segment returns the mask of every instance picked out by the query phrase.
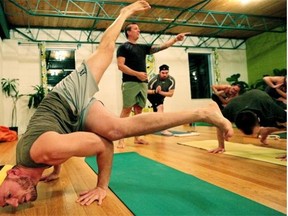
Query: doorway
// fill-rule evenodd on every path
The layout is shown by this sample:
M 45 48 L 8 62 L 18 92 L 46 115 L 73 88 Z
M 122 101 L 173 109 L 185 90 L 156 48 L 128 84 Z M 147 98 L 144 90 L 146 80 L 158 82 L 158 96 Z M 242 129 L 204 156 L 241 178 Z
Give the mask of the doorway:
M 210 58 L 210 54 L 199 54 L 189 53 L 188 56 L 189 62 L 190 82 L 190 89 L 191 99 L 211 98 L 211 81 Z

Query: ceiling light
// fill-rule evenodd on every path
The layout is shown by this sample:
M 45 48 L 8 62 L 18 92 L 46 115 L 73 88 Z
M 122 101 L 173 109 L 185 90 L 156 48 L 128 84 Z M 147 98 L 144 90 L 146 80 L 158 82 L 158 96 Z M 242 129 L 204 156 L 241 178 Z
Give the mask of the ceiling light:
M 247 4 L 251 1 L 249 0 L 241 0 L 241 3 L 243 4 Z

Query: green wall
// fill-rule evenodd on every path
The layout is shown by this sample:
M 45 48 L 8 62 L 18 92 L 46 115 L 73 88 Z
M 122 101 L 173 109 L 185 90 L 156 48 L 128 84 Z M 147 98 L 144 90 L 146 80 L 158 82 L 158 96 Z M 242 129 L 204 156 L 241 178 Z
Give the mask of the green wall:
M 287 68 L 287 41 L 286 39 L 287 33 L 265 33 L 251 38 L 246 41 L 246 49 L 248 77 L 249 84 L 253 83 L 257 80 L 262 78 L 264 74 L 265 75 L 273 75 L 273 69 L 280 69 Z

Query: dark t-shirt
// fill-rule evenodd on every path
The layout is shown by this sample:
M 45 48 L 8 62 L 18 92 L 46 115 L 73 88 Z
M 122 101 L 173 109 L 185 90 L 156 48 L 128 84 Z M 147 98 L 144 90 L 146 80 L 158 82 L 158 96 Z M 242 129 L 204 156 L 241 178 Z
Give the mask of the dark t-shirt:
M 165 92 L 167 92 L 172 89 L 175 89 L 175 80 L 172 76 L 168 76 L 167 79 L 161 81 L 159 75 L 155 75 L 149 82 L 148 85 L 148 89 L 152 89 L 154 90 L 158 87 L 156 86 L 161 86 L 161 90 Z M 165 97 L 159 94 L 149 94 L 148 97 L 149 101 L 152 98 L 156 98 L 160 101 L 163 101 Z
M 47 96 L 43 100 L 39 106 L 30 120 L 29 124 L 26 131 L 21 138 L 17 144 L 16 153 L 16 163 L 27 167 L 46 167 L 50 165 L 36 163 L 31 159 L 30 154 L 30 150 L 33 144 L 38 137 L 44 133 L 48 131 L 54 131 L 61 134 L 65 134 L 80 130 L 79 129 L 79 117 L 74 115 L 69 105 L 66 101 L 60 94 L 53 92 L 49 92 Z
M 158 75 L 154 76 L 149 82 L 148 85 L 148 89 L 156 89 L 159 85 L 161 86 L 161 90 L 167 92 L 172 89 L 175 89 L 175 79 L 171 76 L 170 75 L 164 80 L 160 80 L 160 76 Z
M 276 122 L 283 123 L 287 122 L 287 114 L 285 110 L 275 103 L 271 97 L 265 92 L 260 90 L 255 89 L 247 92 L 242 95 L 236 97 L 230 101 L 227 105 L 222 111 L 223 116 L 232 122 L 236 122 L 235 121 L 237 114 L 241 111 L 248 110 L 253 112 L 257 114 L 260 119 L 260 126 L 269 127 L 279 127 Z
M 151 45 L 141 44 L 133 44 L 129 42 L 125 42 L 124 44 L 120 45 L 117 51 L 117 57 L 121 57 L 120 56 L 125 58 L 125 65 L 134 70 L 141 72 L 146 72 L 146 55 L 150 55 Z M 137 78 L 138 77 L 128 75 L 124 73 L 123 73 L 122 77 L 122 81 L 125 82 L 129 81 L 138 82 L 143 82 Z

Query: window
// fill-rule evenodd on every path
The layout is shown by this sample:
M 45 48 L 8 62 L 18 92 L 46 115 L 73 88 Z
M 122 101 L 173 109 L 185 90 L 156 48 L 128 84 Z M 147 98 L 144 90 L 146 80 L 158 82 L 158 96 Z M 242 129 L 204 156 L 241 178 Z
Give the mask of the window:
M 45 53 L 46 58 L 47 78 L 47 85 L 49 90 L 50 90 L 59 82 L 65 77 L 71 73 L 75 68 L 75 50 L 49 50 L 47 49 Z
M 191 98 L 194 99 L 207 98 L 211 98 L 211 77 L 210 58 L 211 54 L 199 54 L 189 53 L 188 56 L 189 63 L 190 79 L 190 88 Z

